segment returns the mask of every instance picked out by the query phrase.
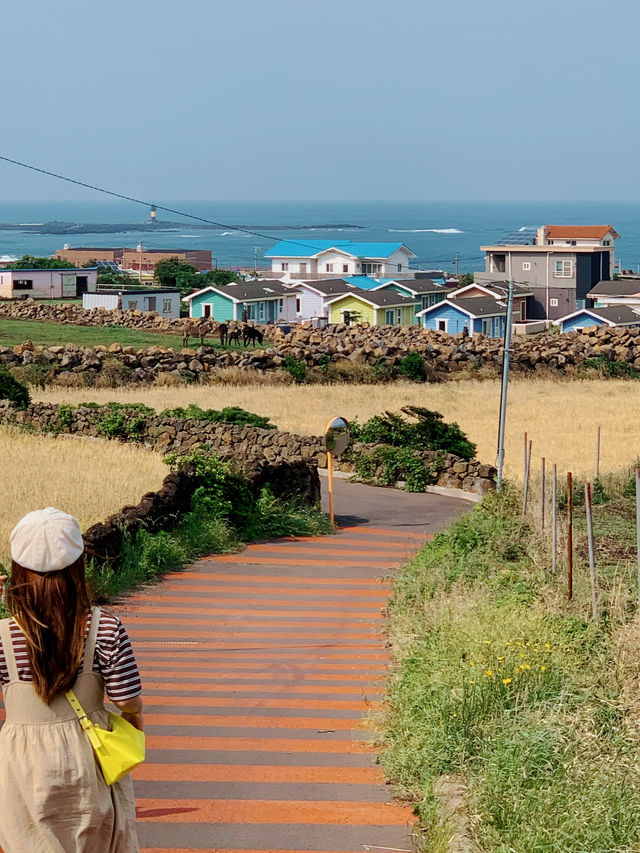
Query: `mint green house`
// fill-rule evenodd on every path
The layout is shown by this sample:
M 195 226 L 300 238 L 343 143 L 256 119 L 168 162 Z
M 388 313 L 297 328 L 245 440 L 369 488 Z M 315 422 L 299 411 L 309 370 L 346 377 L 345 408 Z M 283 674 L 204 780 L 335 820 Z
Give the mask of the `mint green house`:
M 430 307 L 445 299 L 456 287 L 447 287 L 444 278 L 436 281 L 430 278 L 418 278 L 406 280 L 393 280 L 384 282 L 373 289 L 374 292 L 394 291 L 400 294 L 412 297 L 414 301 L 414 322 L 418 323 L 421 321 L 417 317 L 419 311 Z
M 221 286 L 208 286 L 184 297 L 182 301 L 188 304 L 190 317 L 196 319 L 210 318 L 220 322 L 244 321 L 252 320 L 258 323 L 275 323 L 280 320 L 291 321 L 296 318 L 296 301 L 298 294 L 277 281 L 251 281 L 249 282 L 236 282 Z

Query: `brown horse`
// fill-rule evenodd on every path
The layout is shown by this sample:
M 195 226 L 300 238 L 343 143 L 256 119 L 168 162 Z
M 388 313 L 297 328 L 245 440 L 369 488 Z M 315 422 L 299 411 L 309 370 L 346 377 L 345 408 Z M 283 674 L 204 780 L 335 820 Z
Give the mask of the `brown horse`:
M 220 323 L 218 327 L 218 334 L 220 339 L 220 343 L 222 347 L 226 346 L 228 342 L 229 326 L 225 323 Z
M 235 342 L 239 348 L 240 344 L 240 340 L 241 334 L 239 329 L 236 327 L 229 331 L 227 339 L 227 344 L 230 346 L 232 342 Z
M 245 325 L 242 332 L 243 344 L 246 349 L 249 343 L 253 342 L 253 346 L 255 349 L 256 341 L 260 344 L 262 344 L 264 335 L 262 331 L 249 325 Z
M 184 326 L 183 337 L 183 346 L 186 348 L 191 337 L 196 337 L 200 339 L 200 345 L 204 347 L 204 338 L 211 333 L 213 329 L 213 325 L 210 321 L 204 320 L 195 321 L 190 319 Z

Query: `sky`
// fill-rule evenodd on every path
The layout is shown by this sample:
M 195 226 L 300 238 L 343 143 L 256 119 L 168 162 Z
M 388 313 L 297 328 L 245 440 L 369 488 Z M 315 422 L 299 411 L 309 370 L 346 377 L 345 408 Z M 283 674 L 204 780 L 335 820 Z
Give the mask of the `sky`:
M 58 0 L 3 4 L 3 57 L 0 66 L 3 126 L 0 154 L 128 194 L 156 199 L 233 200 L 635 200 L 640 192 L 637 145 L 640 117 L 635 107 L 640 56 L 631 37 L 640 28 L 640 5 L 631 0 L 537 0 L 528 4 L 512 0 L 274 0 Z M 88 199 L 87 192 L 0 162 L 0 198 L 14 200 Z

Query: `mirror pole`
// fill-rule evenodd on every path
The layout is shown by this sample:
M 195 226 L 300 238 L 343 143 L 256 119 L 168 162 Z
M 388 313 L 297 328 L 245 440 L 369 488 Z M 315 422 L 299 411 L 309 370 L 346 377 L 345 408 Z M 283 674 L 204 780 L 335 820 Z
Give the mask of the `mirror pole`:
M 329 512 L 331 524 L 334 525 L 334 506 L 333 483 L 333 454 L 331 451 L 327 451 L 327 466 L 328 480 L 329 502 Z

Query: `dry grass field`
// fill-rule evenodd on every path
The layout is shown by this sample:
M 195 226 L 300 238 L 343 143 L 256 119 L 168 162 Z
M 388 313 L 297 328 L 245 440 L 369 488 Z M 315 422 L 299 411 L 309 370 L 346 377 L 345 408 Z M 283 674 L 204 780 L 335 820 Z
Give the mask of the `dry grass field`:
M 496 381 L 465 382 L 434 385 L 406 383 L 384 385 L 222 385 L 135 389 L 55 389 L 33 393 L 34 397 L 44 401 L 78 403 L 84 400 L 142 402 L 158 410 L 193 403 L 205 408 L 220 408 L 233 404 L 269 417 L 282 429 L 305 434 L 320 434 L 329 419 L 336 415 L 363 420 L 386 409 L 397 411 L 404 405 L 420 405 L 440 411 L 447 420 L 457 421 L 478 447 L 478 457 L 489 464 L 495 461 L 500 387 Z M 640 453 L 640 384 L 622 380 L 590 380 L 558 381 L 525 379 L 511 382 L 509 390 L 505 468 L 507 477 L 522 478 L 523 433 L 526 429 L 533 442 L 533 469 L 537 468 L 541 456 L 558 464 L 559 473 L 570 469 L 578 476 L 592 476 L 595 463 L 596 429 L 601 426 L 601 472 L 612 471 L 631 464 Z
M 160 456 L 135 446 L 112 442 L 47 437 L 0 428 L 0 454 L 3 461 L 0 482 L 4 510 L 0 518 L 0 562 L 7 564 L 9 549 L 8 537 L 12 528 L 25 513 L 48 506 L 55 506 L 77 517 L 83 530 L 129 503 L 137 503 L 145 492 L 157 488 L 168 471 Z

